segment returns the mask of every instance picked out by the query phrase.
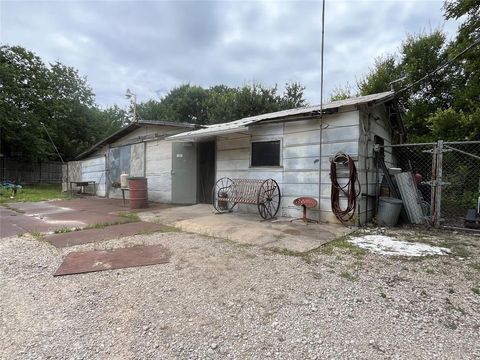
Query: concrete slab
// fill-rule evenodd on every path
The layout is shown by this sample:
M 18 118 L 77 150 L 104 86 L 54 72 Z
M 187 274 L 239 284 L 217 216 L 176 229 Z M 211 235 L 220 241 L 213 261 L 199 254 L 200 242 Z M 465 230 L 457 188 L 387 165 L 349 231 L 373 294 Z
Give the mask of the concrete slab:
M 46 223 L 39 219 L 36 219 L 14 211 L 5 208 L 0 205 L 0 238 L 4 238 L 17 235 L 17 234 L 35 232 L 47 232 L 51 230 L 51 225 Z
M 290 218 L 282 218 L 272 221 L 264 221 L 256 214 L 235 213 L 217 214 L 210 205 L 204 204 L 171 208 L 158 211 L 151 211 L 139 213 L 141 219 L 147 221 L 153 221 L 177 227 L 184 231 L 231 240 L 243 244 L 247 244 L 270 248 L 286 249 L 290 251 L 301 252 L 307 252 L 337 238 L 354 231 L 342 225 L 332 224 L 312 224 L 306 225 L 301 222 L 290 222 Z
M 61 248 L 95 242 L 139 234 L 159 231 L 165 228 L 165 225 L 143 222 L 134 222 L 130 223 L 113 225 L 98 229 L 87 229 L 79 231 L 75 231 L 64 233 L 46 235 L 46 240 L 57 248 Z
M 122 199 L 108 199 L 87 197 L 69 200 L 9 203 L 8 206 L 18 211 L 18 212 L 13 211 L 4 207 L 0 206 L 0 234 L 1 238 L 14 236 L 20 233 L 33 232 L 52 232 L 59 229 L 66 228 L 83 227 L 90 225 L 101 223 L 110 223 L 115 222 L 119 223 L 129 221 L 123 217 L 116 215 L 119 212 L 130 212 L 128 202 L 124 205 Z M 170 205 L 151 203 L 149 209 L 153 210 L 157 210 L 170 207 Z
M 124 248 L 120 248 L 112 250 L 106 250 L 79 252 L 72 252 L 67 255 L 62 263 L 53 276 L 66 275 L 100 271 L 124 268 L 152 265 L 166 263 L 169 261 L 166 249 L 159 245 L 150 245 L 148 246 L 139 246 Z

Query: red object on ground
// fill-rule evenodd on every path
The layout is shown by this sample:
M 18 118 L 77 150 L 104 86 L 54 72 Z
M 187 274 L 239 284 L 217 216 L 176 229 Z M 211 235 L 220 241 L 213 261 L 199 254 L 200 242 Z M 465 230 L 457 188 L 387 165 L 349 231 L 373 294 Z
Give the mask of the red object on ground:
M 423 180 L 423 176 L 420 173 L 416 172 L 414 176 L 415 177 L 415 181 L 417 186 L 420 185 Z
M 131 236 L 143 233 L 159 231 L 165 228 L 164 225 L 146 222 L 132 222 L 128 223 L 107 226 L 99 229 L 95 228 L 69 232 L 46 235 L 46 241 L 58 248 L 62 248 L 96 242 L 99 242 L 120 237 Z
M 84 273 L 131 267 L 145 266 L 150 265 L 165 263 L 169 261 L 166 249 L 159 245 L 152 245 L 148 246 L 139 246 L 109 250 L 90 251 L 80 252 L 72 252 L 67 255 L 62 263 L 53 276 L 55 276 Z
M 318 223 L 318 221 L 310 219 L 307 218 L 307 208 L 313 208 L 317 206 L 318 202 L 314 198 L 306 197 L 299 197 L 294 200 L 293 203 L 296 206 L 302 206 L 303 210 L 303 217 L 298 219 L 293 219 L 296 220 L 301 220 L 308 224 L 308 222 L 313 222 Z
M 130 205 L 130 209 L 139 209 L 148 207 L 148 191 L 147 178 L 141 177 L 137 177 L 133 178 L 129 178 L 129 185 Z

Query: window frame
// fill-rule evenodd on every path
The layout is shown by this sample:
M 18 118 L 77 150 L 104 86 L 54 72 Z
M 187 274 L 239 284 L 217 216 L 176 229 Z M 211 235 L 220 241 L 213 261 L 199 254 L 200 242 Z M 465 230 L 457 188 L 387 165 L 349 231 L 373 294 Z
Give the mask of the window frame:
M 283 146 L 281 138 L 261 138 L 263 139 L 250 140 L 250 149 L 249 164 L 249 168 L 283 168 L 283 161 L 282 146 Z M 252 165 L 253 155 L 253 143 L 272 142 L 277 142 L 278 140 L 279 146 L 279 160 L 278 165 Z

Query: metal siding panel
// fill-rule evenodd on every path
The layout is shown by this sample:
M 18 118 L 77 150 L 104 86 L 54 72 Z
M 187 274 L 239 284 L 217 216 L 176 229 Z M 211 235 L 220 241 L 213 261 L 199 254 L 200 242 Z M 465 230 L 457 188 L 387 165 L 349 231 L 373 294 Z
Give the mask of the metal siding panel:
M 130 162 L 130 176 L 144 177 L 144 159 L 145 143 L 135 144 L 131 145 Z
M 96 196 L 106 196 L 105 160 L 104 156 L 99 158 L 88 159 L 81 161 L 82 181 L 96 181 Z

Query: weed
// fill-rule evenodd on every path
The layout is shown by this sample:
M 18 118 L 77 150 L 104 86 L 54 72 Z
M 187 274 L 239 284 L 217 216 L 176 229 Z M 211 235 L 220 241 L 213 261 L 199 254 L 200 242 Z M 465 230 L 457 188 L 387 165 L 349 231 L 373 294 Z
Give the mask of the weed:
M 35 232 L 31 232 L 30 235 L 32 235 L 36 240 L 41 241 L 45 241 L 45 234 L 42 233 L 37 231 L 33 231 Z
M 351 253 L 357 256 L 364 256 L 367 252 L 366 250 L 358 247 L 348 241 L 349 236 L 344 236 L 328 243 L 321 247 L 320 250 L 324 255 L 332 255 L 335 248 L 336 249 L 340 249 L 347 250 Z
M 474 294 L 479 295 L 480 295 L 480 286 L 478 287 L 472 287 L 471 289 Z
M 17 237 L 19 238 L 23 237 L 24 233 L 17 233 Z
M 450 245 L 450 249 L 454 255 L 455 255 L 459 257 L 466 258 L 470 256 L 472 254 L 470 250 L 467 246 L 460 244 L 452 244 L 454 245 Z
M 423 289 L 422 288 L 421 295 L 425 297 L 428 296 L 427 292 Z
M 433 269 L 429 268 L 428 268 L 424 271 L 429 274 L 434 274 L 435 272 Z
M 137 233 L 136 235 L 147 235 L 155 233 L 167 233 L 176 232 L 180 232 L 182 231 L 178 228 L 171 226 L 163 226 L 159 229 L 149 230 L 142 231 Z
M 111 222 L 104 222 L 87 225 L 86 227 L 82 228 L 82 230 L 93 229 L 102 229 L 109 226 L 122 224 L 130 222 L 130 221 L 115 221 Z
M 268 249 L 271 251 L 275 253 L 287 256 L 292 256 L 301 258 L 307 263 L 311 263 L 312 260 L 309 252 L 299 252 L 290 250 L 285 248 L 280 248 L 275 247 Z
M 81 228 L 76 228 L 78 227 L 72 228 L 63 227 L 63 228 L 56 229 L 54 230 L 54 234 L 56 234 L 67 233 L 81 230 Z
M 356 279 L 356 278 L 353 274 L 348 271 L 345 270 L 340 273 L 340 276 L 343 278 L 351 281 L 355 281 Z
M 116 214 L 119 216 L 128 219 L 133 222 L 136 221 L 140 221 L 140 219 L 137 213 L 129 212 L 120 212 Z
M 449 294 L 451 294 L 455 293 L 455 290 L 453 288 L 449 288 L 448 291 Z
M 480 262 L 475 262 L 477 263 L 472 263 L 468 265 L 470 266 L 474 269 L 478 271 L 480 271 Z
M 387 299 L 387 295 L 382 291 L 381 293 L 380 291 L 380 296 L 385 299 Z

